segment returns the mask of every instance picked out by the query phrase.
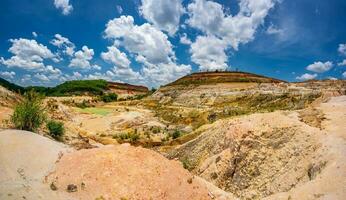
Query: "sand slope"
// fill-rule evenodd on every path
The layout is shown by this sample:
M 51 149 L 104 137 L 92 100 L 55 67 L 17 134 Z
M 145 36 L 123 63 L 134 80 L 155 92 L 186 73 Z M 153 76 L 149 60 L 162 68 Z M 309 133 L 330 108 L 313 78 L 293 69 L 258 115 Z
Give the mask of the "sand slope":
M 48 185 L 43 183 L 44 178 L 54 167 L 56 162 L 61 154 L 70 150 L 64 145 L 53 141 L 40 135 L 29 132 L 16 130 L 6 130 L 0 132 L 0 199 L 34 199 L 67 199 L 66 196 L 52 192 Z

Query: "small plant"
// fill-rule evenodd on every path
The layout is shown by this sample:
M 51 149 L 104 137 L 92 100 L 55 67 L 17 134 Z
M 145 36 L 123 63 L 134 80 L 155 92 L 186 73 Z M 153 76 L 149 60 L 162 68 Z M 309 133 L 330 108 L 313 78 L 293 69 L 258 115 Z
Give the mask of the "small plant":
M 110 93 L 108 94 L 102 94 L 104 95 L 100 96 L 100 99 L 104 102 L 109 103 L 107 102 L 112 102 L 117 101 L 118 97 L 118 95 L 114 93 Z
M 45 109 L 43 106 L 43 96 L 42 96 L 37 93 L 33 91 L 30 91 L 24 94 L 24 100 L 16 105 L 14 111 L 13 115 L 11 116 L 11 120 L 15 127 L 18 129 L 30 131 L 35 131 L 41 126 L 45 119 Z
M 80 103 L 75 103 L 75 106 L 79 108 L 84 109 L 91 106 L 90 105 L 86 100 L 84 100 Z
M 52 120 L 47 123 L 47 127 L 49 131 L 49 135 L 53 137 L 53 138 L 57 140 L 61 140 L 62 135 L 63 137 L 64 131 L 64 127 L 62 122 L 60 122 Z
M 175 130 L 172 135 L 172 138 L 175 139 L 181 136 L 181 135 L 180 131 L 176 130 Z

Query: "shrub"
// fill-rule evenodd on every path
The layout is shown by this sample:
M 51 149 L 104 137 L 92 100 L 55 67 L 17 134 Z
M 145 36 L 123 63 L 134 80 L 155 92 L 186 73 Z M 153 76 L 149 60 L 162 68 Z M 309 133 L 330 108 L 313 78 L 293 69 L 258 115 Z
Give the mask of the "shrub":
M 107 94 L 103 94 L 100 98 L 102 101 L 107 103 L 108 102 L 112 102 L 117 101 L 118 95 L 114 93 L 111 93 Z
M 52 120 L 47 123 L 47 127 L 49 131 L 49 135 L 55 139 L 60 140 L 64 133 L 64 127 L 62 122 L 60 122 Z
M 18 129 L 30 131 L 35 131 L 41 126 L 44 121 L 46 115 L 45 114 L 45 109 L 43 106 L 43 96 L 42 96 L 37 93 L 33 91 L 30 91 L 24 94 L 24 100 L 16 105 L 14 111 L 13 115 L 11 116 L 11 120 L 15 127 Z
M 79 108 L 84 109 L 90 107 L 90 104 L 85 100 L 84 100 L 80 103 L 75 103 L 75 106 Z
M 175 139 L 179 137 L 180 137 L 181 133 L 179 132 L 181 131 L 175 130 L 172 135 L 172 138 Z

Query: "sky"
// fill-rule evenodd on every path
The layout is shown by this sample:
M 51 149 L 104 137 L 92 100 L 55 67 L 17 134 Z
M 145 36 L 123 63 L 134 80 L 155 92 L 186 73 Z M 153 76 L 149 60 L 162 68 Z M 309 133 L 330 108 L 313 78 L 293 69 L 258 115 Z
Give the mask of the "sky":
M 44 86 L 53 86 L 69 80 L 92 79 L 102 79 L 156 87 L 166 84 L 188 74 L 199 71 L 236 70 L 260 74 L 288 81 L 302 81 L 312 79 L 346 79 L 346 0 L 190 0 L 29 0 L 0 0 L 0 22 L 3 26 L 0 30 L 0 77 L 23 86 L 35 85 Z

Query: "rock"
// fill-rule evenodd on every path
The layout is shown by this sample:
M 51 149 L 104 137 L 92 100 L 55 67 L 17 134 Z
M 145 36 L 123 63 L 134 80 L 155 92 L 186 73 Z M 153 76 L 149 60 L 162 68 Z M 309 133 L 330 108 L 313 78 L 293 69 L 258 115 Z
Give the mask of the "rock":
M 67 187 L 67 192 L 77 192 L 78 188 L 77 189 L 77 185 L 71 184 L 70 183 Z

